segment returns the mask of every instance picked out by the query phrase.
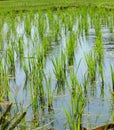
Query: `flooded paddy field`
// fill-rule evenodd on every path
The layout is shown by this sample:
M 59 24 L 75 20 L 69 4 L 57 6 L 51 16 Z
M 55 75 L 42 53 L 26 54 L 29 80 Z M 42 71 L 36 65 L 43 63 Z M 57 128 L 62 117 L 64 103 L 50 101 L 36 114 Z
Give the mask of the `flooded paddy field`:
M 114 123 L 114 111 L 113 113 L 114 105 L 114 11 L 112 10 L 96 8 L 84 8 L 80 8 L 58 9 L 56 11 L 50 10 L 43 11 L 43 10 L 36 11 L 20 12 L 16 13 L 12 12 L 6 13 L 0 13 L 0 118 L 0 128 L 9 130 L 13 129 L 30 130 L 37 130 L 42 129 L 47 130 L 51 129 L 56 130 L 81 130 L 80 126 L 88 128 L 90 130 L 95 127 L 110 123 Z M 8 107 L 10 103 L 12 107 Z

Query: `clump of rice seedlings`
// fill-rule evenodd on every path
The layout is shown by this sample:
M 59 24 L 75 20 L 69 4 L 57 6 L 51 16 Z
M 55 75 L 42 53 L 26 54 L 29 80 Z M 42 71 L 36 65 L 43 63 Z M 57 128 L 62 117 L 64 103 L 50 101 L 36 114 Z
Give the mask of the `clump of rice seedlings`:
M 9 70 L 11 75 L 15 75 L 15 63 L 14 52 L 14 48 L 13 47 L 9 47 L 7 50 L 7 63 L 9 67 Z
M 50 111 L 53 107 L 53 94 L 51 86 L 51 80 L 50 76 L 47 80 L 46 78 L 46 87 L 47 91 L 45 92 L 47 92 L 47 96 L 48 108 Z
M 64 57 L 57 57 L 53 59 L 52 58 L 52 62 L 54 69 L 53 70 L 56 77 L 57 81 L 61 81 L 59 82 L 64 81 L 65 81 L 66 76 L 65 71 L 66 68 L 64 68 L 65 66 L 64 61 Z
M 102 35 L 103 34 L 99 33 L 99 37 L 96 38 L 96 40 L 94 48 L 94 52 L 96 61 L 98 66 L 98 70 L 102 80 L 102 84 L 104 84 L 104 78 L 103 74 L 104 76 L 103 71 L 103 66 L 104 52 L 104 48 L 102 42 Z
M 95 34 L 97 38 L 98 37 L 101 36 L 102 32 L 101 34 L 101 28 L 100 21 L 98 17 L 97 15 L 97 17 L 94 21 Z
M 59 17 L 58 15 L 53 13 L 53 12 L 49 10 L 48 13 L 48 17 L 49 31 L 49 35 L 51 35 L 52 36 L 54 41 L 57 43 L 58 43 L 58 39 L 60 35 L 61 36 L 60 34 L 61 28 Z
M 44 93 L 43 82 L 44 72 L 41 65 L 41 68 L 37 67 L 34 62 L 34 67 L 32 71 L 32 78 L 34 87 L 35 87 L 33 91 L 34 91 L 35 94 L 33 95 L 39 95 L 39 98 L 41 98 L 41 103 L 42 101 L 42 100 L 44 97 Z
M 41 70 L 43 70 L 45 63 L 45 61 L 44 52 L 41 47 L 38 47 L 37 52 L 37 58 L 36 56 L 37 60 L 37 64 L 36 62 L 38 68 Z
M 35 121 L 36 119 L 39 120 L 38 117 L 39 112 L 38 114 L 39 107 L 38 96 L 39 96 L 38 93 L 38 86 L 37 85 L 30 82 L 30 92 L 31 96 L 32 108 Z
M 59 37 L 60 35 L 61 37 L 60 32 L 60 27 L 59 22 L 55 22 L 54 26 L 55 26 L 54 36 L 55 38 L 56 43 L 59 43 L 57 42 Z
M 59 38 L 60 35 L 61 37 L 60 33 L 61 29 L 60 28 L 60 24 L 58 18 L 54 17 L 53 16 L 53 21 L 50 26 L 50 33 L 53 37 L 53 39 L 56 43 L 57 45 Z
M 14 67 L 14 51 L 13 47 L 9 47 L 7 51 L 7 55 L 9 67 L 10 66 Z
M 74 72 L 70 72 L 70 81 L 71 89 L 72 93 L 71 91 L 73 97 L 74 94 L 75 96 L 75 92 L 77 88 L 77 85 L 78 81 L 76 76 Z M 78 83 L 78 85 L 79 85 L 79 84 Z
M 34 121 L 35 119 L 38 127 L 39 124 L 39 111 L 40 107 L 44 112 L 44 108 L 45 100 L 44 95 L 43 80 L 43 72 L 39 71 L 38 68 L 36 70 L 35 68 L 32 72 L 31 76 L 32 76 L 30 84 L 30 92 L 31 96 L 32 108 L 34 117 Z
M 50 43 L 51 45 L 51 42 L 48 36 L 46 38 L 46 36 L 42 38 L 42 43 L 44 56 L 46 56 L 47 55 L 50 48 L 51 48 Z
M 88 77 L 91 83 L 93 83 L 95 81 L 96 77 L 96 60 L 94 54 L 95 53 L 89 52 L 89 54 L 85 54 L 85 58 L 88 70 Z
M 102 41 L 102 36 L 101 35 L 103 34 L 100 34 L 99 37 L 96 38 L 94 49 L 95 55 L 95 57 L 98 63 L 101 63 L 103 61 L 104 55 L 104 49 Z
M 66 107 L 65 109 L 64 107 L 64 111 L 68 125 L 69 129 L 72 130 L 81 130 L 81 126 L 82 116 L 84 109 L 85 105 L 85 101 L 82 94 L 82 90 L 81 86 L 82 87 L 78 81 L 76 76 L 73 71 L 70 75 L 70 81 L 71 89 L 70 94 L 71 92 L 70 106 L 67 111 Z
M 81 15 L 81 20 L 80 18 L 81 22 L 80 20 L 82 27 L 83 32 L 84 31 L 86 36 L 88 36 L 89 32 L 88 31 L 88 20 L 87 11 L 84 10 L 86 9 L 83 9 Z
M 25 32 L 29 37 L 31 34 L 31 21 L 29 16 L 26 16 L 25 23 L 24 24 L 25 28 Z
M 19 51 L 19 55 L 21 59 L 24 55 L 24 47 L 23 43 L 22 38 L 19 38 L 18 45 Z
M 76 34 L 74 33 L 70 33 L 69 39 L 68 40 L 66 44 L 66 51 L 68 60 L 68 64 L 71 65 L 73 65 L 74 61 L 74 51 L 76 47 Z
M 41 13 L 43 12 L 39 12 L 38 19 L 38 31 L 41 39 L 42 37 L 43 39 L 44 34 L 45 36 L 47 26 L 46 17 L 47 16 Z
M 70 18 L 68 13 L 67 20 L 67 25 L 68 31 L 72 31 L 73 27 L 72 18 L 71 16 Z
M 111 76 L 112 82 L 112 87 L 114 93 L 114 68 L 113 70 L 112 65 L 110 65 Z

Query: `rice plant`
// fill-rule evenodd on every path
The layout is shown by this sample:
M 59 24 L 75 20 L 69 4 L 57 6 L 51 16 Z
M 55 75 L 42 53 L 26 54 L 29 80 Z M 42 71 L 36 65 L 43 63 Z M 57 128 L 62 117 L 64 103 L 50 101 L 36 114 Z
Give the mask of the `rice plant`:
M 44 56 L 46 57 L 46 56 L 49 52 L 50 49 L 51 51 L 51 41 L 49 37 L 47 36 L 46 36 L 42 38 L 42 43 Z
M 73 71 L 70 75 L 70 80 L 71 90 L 70 92 L 71 96 L 70 103 L 70 107 L 67 108 L 69 109 L 64 108 L 64 111 L 68 125 L 69 129 L 72 130 L 81 130 L 81 127 L 82 115 L 84 111 L 85 105 L 85 101 L 82 94 L 82 87 L 78 81 L 76 76 Z
M 47 91 L 47 96 L 48 108 L 50 111 L 53 107 L 53 94 L 51 86 L 51 80 L 50 76 L 47 80 L 46 78 L 46 91 L 47 89 L 46 93 Z
M 69 39 L 68 40 L 66 44 L 66 50 L 68 62 L 69 65 L 73 65 L 74 61 L 75 49 L 77 44 L 76 41 L 76 34 L 74 33 L 70 33 Z
M 29 37 L 31 34 L 31 22 L 29 16 L 26 16 L 25 25 L 24 23 L 25 28 L 25 32 Z
M 91 52 L 88 53 L 90 54 L 85 54 L 85 58 L 87 66 L 88 72 L 88 77 L 90 82 L 93 83 L 95 81 L 96 77 L 96 59 L 94 58 L 94 54 Z
M 18 57 L 19 55 L 21 60 L 23 56 L 24 58 L 24 50 L 23 39 L 21 38 L 19 38 L 18 45 L 19 52 Z
M 7 63 L 9 71 L 9 75 L 14 76 L 15 76 L 15 57 L 14 52 L 15 54 L 14 49 L 14 47 L 12 46 L 8 48 L 7 51 Z
M 102 81 L 102 86 L 104 83 L 104 79 L 103 66 L 104 53 L 104 49 L 102 41 L 102 36 L 100 36 L 103 34 L 100 34 L 100 35 L 97 39 L 96 37 L 96 40 L 94 48 L 94 53 L 97 65 L 99 74 L 100 74 Z
M 96 60 L 99 64 L 103 62 L 104 54 L 104 49 L 102 41 L 101 36 L 100 36 L 96 38 L 94 49 L 95 55 Z
M 36 56 L 37 60 L 36 64 L 38 64 L 35 66 L 41 70 L 43 70 L 43 69 L 45 65 L 45 59 L 44 52 L 43 48 L 38 46 L 37 51 L 37 55 Z
M 39 12 L 38 23 L 38 31 L 41 39 L 42 37 L 43 39 L 44 34 L 45 36 L 47 26 L 46 21 L 46 16 L 41 12 Z
M 53 70 L 56 77 L 57 81 L 65 81 L 66 76 L 65 72 L 66 68 L 64 67 L 66 67 L 65 63 L 65 59 L 63 58 L 65 58 L 63 54 L 62 57 L 57 57 L 53 59 L 52 60 L 53 65 L 54 69 L 55 70 Z

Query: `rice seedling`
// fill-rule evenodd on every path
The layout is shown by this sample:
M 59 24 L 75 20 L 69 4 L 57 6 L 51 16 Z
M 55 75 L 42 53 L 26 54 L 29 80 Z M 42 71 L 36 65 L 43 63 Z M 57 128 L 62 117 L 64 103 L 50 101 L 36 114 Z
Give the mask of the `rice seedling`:
M 51 41 L 49 37 L 47 36 L 48 37 L 43 37 L 42 40 L 43 51 L 45 58 L 48 53 L 48 51 L 52 48 L 50 47 L 51 45 Z
M 78 88 L 77 85 L 78 83 L 78 87 L 79 86 L 77 78 L 74 72 L 70 72 L 70 81 L 71 89 L 72 93 L 71 91 L 73 97 L 74 94 L 75 96 L 75 92 L 77 89 Z
M 65 55 L 62 51 L 61 57 L 57 57 L 54 59 L 52 59 L 52 63 L 54 68 L 54 70 L 53 70 L 57 80 L 58 81 L 62 82 L 65 81 L 66 77 L 66 60 Z
M 49 16 L 50 17 L 52 18 L 49 18 L 49 27 L 50 31 L 49 29 L 49 33 L 53 38 L 53 39 L 57 44 L 58 42 L 58 41 L 61 35 L 60 33 L 61 29 L 61 26 L 59 21 L 58 16 L 50 13 Z M 51 21 L 50 22 L 50 20 L 51 20 Z
M 19 55 L 21 59 L 24 55 L 24 47 L 22 38 L 20 38 L 18 42 L 19 54 Z
M 15 63 L 14 56 L 14 48 L 12 46 L 8 48 L 7 51 L 7 55 L 8 65 L 12 67 L 14 67 Z
M 100 34 L 99 37 L 96 38 L 94 49 L 95 58 L 97 63 L 98 69 L 98 71 L 101 77 L 102 81 L 102 86 L 104 84 L 104 80 L 103 67 L 104 51 L 104 49 L 102 41 L 102 35 L 103 34 L 99 33 Z
M 68 62 L 69 65 L 73 65 L 74 61 L 74 51 L 76 47 L 77 43 L 76 42 L 77 38 L 76 40 L 76 34 L 74 33 L 70 33 L 69 39 L 68 40 L 66 44 L 66 50 Z
M 95 33 L 96 37 L 101 38 L 102 35 L 101 30 L 100 22 L 98 17 L 98 15 L 94 21 L 94 23 Z
M 38 47 L 37 52 L 37 58 L 36 56 L 37 60 L 37 68 L 41 69 L 42 70 L 43 70 L 45 63 L 44 50 L 43 51 L 41 47 Z
M 96 38 L 94 49 L 96 61 L 98 62 L 98 64 L 102 63 L 104 56 L 104 49 L 101 37 L 102 34 L 100 34 L 99 37 Z
M 26 20 L 24 25 L 25 27 L 25 32 L 29 37 L 31 34 L 31 22 L 29 16 L 26 16 Z
M 70 90 L 71 95 L 70 106 L 68 109 L 68 110 L 64 108 L 64 111 L 68 125 L 69 129 L 72 130 L 81 130 L 81 126 L 82 116 L 84 109 L 85 105 L 85 101 L 82 94 L 82 90 L 81 86 L 82 87 L 78 81 L 76 76 L 73 71 L 70 75 L 70 79 L 71 91 Z
M 49 77 L 50 78 L 46 79 L 46 83 L 47 95 L 48 108 L 50 111 L 53 107 L 53 94 L 51 86 L 51 78 Z
M 46 32 L 47 25 L 46 22 L 46 17 L 43 13 L 42 15 L 42 12 L 39 12 L 38 23 L 38 31 L 41 38 L 42 39 Z
M 90 35 L 89 34 L 88 28 L 89 30 L 88 23 L 88 18 L 87 11 L 85 11 L 85 7 L 83 10 L 82 8 L 81 19 L 82 29 L 85 33 L 86 36 Z
M 88 77 L 90 81 L 90 83 L 93 83 L 95 81 L 96 77 L 96 59 L 94 58 L 94 54 L 91 52 L 88 53 L 90 54 L 85 54 L 85 58 L 88 70 Z

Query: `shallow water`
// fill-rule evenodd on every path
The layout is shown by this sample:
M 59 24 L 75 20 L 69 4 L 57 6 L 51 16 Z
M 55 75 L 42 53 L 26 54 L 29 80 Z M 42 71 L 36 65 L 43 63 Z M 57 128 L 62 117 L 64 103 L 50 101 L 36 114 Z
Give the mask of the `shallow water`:
M 3 46 L 2 50 L 3 52 L 2 63 L 6 65 L 6 69 L 9 79 L 8 83 L 10 90 L 10 99 L 9 97 L 10 102 L 17 102 L 19 111 L 21 109 L 20 104 L 22 104 L 22 108 L 24 109 L 32 103 L 32 99 L 31 90 L 34 86 L 31 79 L 32 75 L 33 74 L 29 73 L 29 78 L 24 71 L 23 66 L 23 61 L 29 69 L 29 63 L 33 70 L 32 62 L 37 56 L 37 48 L 40 44 L 42 47 L 42 40 L 39 34 L 39 30 L 38 21 L 39 13 L 32 14 L 32 19 L 30 13 L 24 13 L 23 16 L 16 16 L 14 19 L 14 31 L 10 23 L 10 16 L 7 16 L 4 22 L 2 29 L 2 34 L 1 38 L 3 42 L 1 43 Z M 92 128 L 112 121 L 113 117 L 112 111 L 114 107 L 112 98 L 110 90 L 111 88 L 111 84 L 110 63 L 114 67 L 114 44 L 113 32 L 110 33 L 110 31 L 107 25 L 101 25 L 102 37 L 105 54 L 104 57 L 103 70 L 104 68 L 104 86 L 102 86 L 102 82 L 99 76 L 97 76 L 94 86 L 88 85 L 86 99 L 86 104 L 83 115 L 82 125 L 91 129 Z M 59 34 L 56 41 L 54 38 L 54 32 L 50 32 L 49 22 L 53 22 L 48 19 L 47 13 L 44 13 L 44 18 L 47 18 L 43 21 L 46 25 L 46 29 L 45 35 L 49 34 L 51 38 L 51 42 L 49 50 L 47 53 L 46 62 L 44 68 L 44 72 L 47 77 L 51 77 L 51 87 L 54 92 L 54 98 L 53 103 L 54 113 L 53 111 L 49 113 L 47 109 L 47 105 L 45 103 L 44 110 L 40 106 L 37 110 L 42 113 L 40 113 L 42 119 L 44 116 L 44 121 L 40 121 L 45 123 L 51 122 L 48 120 L 55 120 L 50 127 L 54 127 L 57 130 L 64 130 L 66 121 L 63 109 L 64 105 L 67 109 L 69 105 L 70 95 L 66 84 L 57 87 L 57 80 L 53 71 L 52 58 L 60 56 L 62 50 L 65 50 L 66 46 L 67 39 L 69 38 L 69 32 L 67 28 L 65 32 L 64 24 L 61 24 L 61 19 L 55 11 L 53 14 L 53 18 L 56 22 L 59 27 Z M 89 53 L 93 49 L 96 37 L 95 28 L 89 27 L 89 33 L 87 36 L 80 31 L 77 41 L 77 47 L 75 50 L 75 56 L 74 65 L 70 66 L 67 65 L 66 76 L 67 74 L 67 80 L 69 83 L 69 71 L 74 69 L 77 73 L 77 76 L 80 83 L 83 83 L 83 78 L 85 73 L 87 73 L 87 66 L 85 60 L 85 53 Z M 6 58 L 7 49 L 14 45 L 14 64 L 15 66 L 14 71 L 14 75 L 8 71 L 9 65 Z M 76 32 L 80 17 L 80 12 L 75 15 L 76 19 L 74 23 L 70 21 L 73 26 L 74 33 Z M 31 120 L 34 118 L 33 113 L 32 106 L 30 106 L 28 110 L 27 116 L 27 120 Z M 22 41 L 22 43 L 24 50 L 24 54 L 19 53 L 21 52 L 17 49 L 19 40 L 18 42 L 19 37 Z M 25 27 L 27 23 L 27 19 L 29 23 L 28 27 L 30 34 L 26 33 Z M 46 94 L 46 86 L 45 79 L 43 79 L 43 86 Z M 87 16 L 88 23 L 91 24 L 90 21 Z M 80 61 L 80 65 L 77 71 L 77 67 Z M 65 15 L 68 13 L 64 11 L 63 14 Z M 72 14 L 69 19 L 73 17 Z M 23 56 L 21 60 L 21 55 Z M 45 96 L 45 101 L 47 100 Z M 38 102 L 39 105 L 39 99 Z M 100 22 L 100 17 L 99 20 Z

